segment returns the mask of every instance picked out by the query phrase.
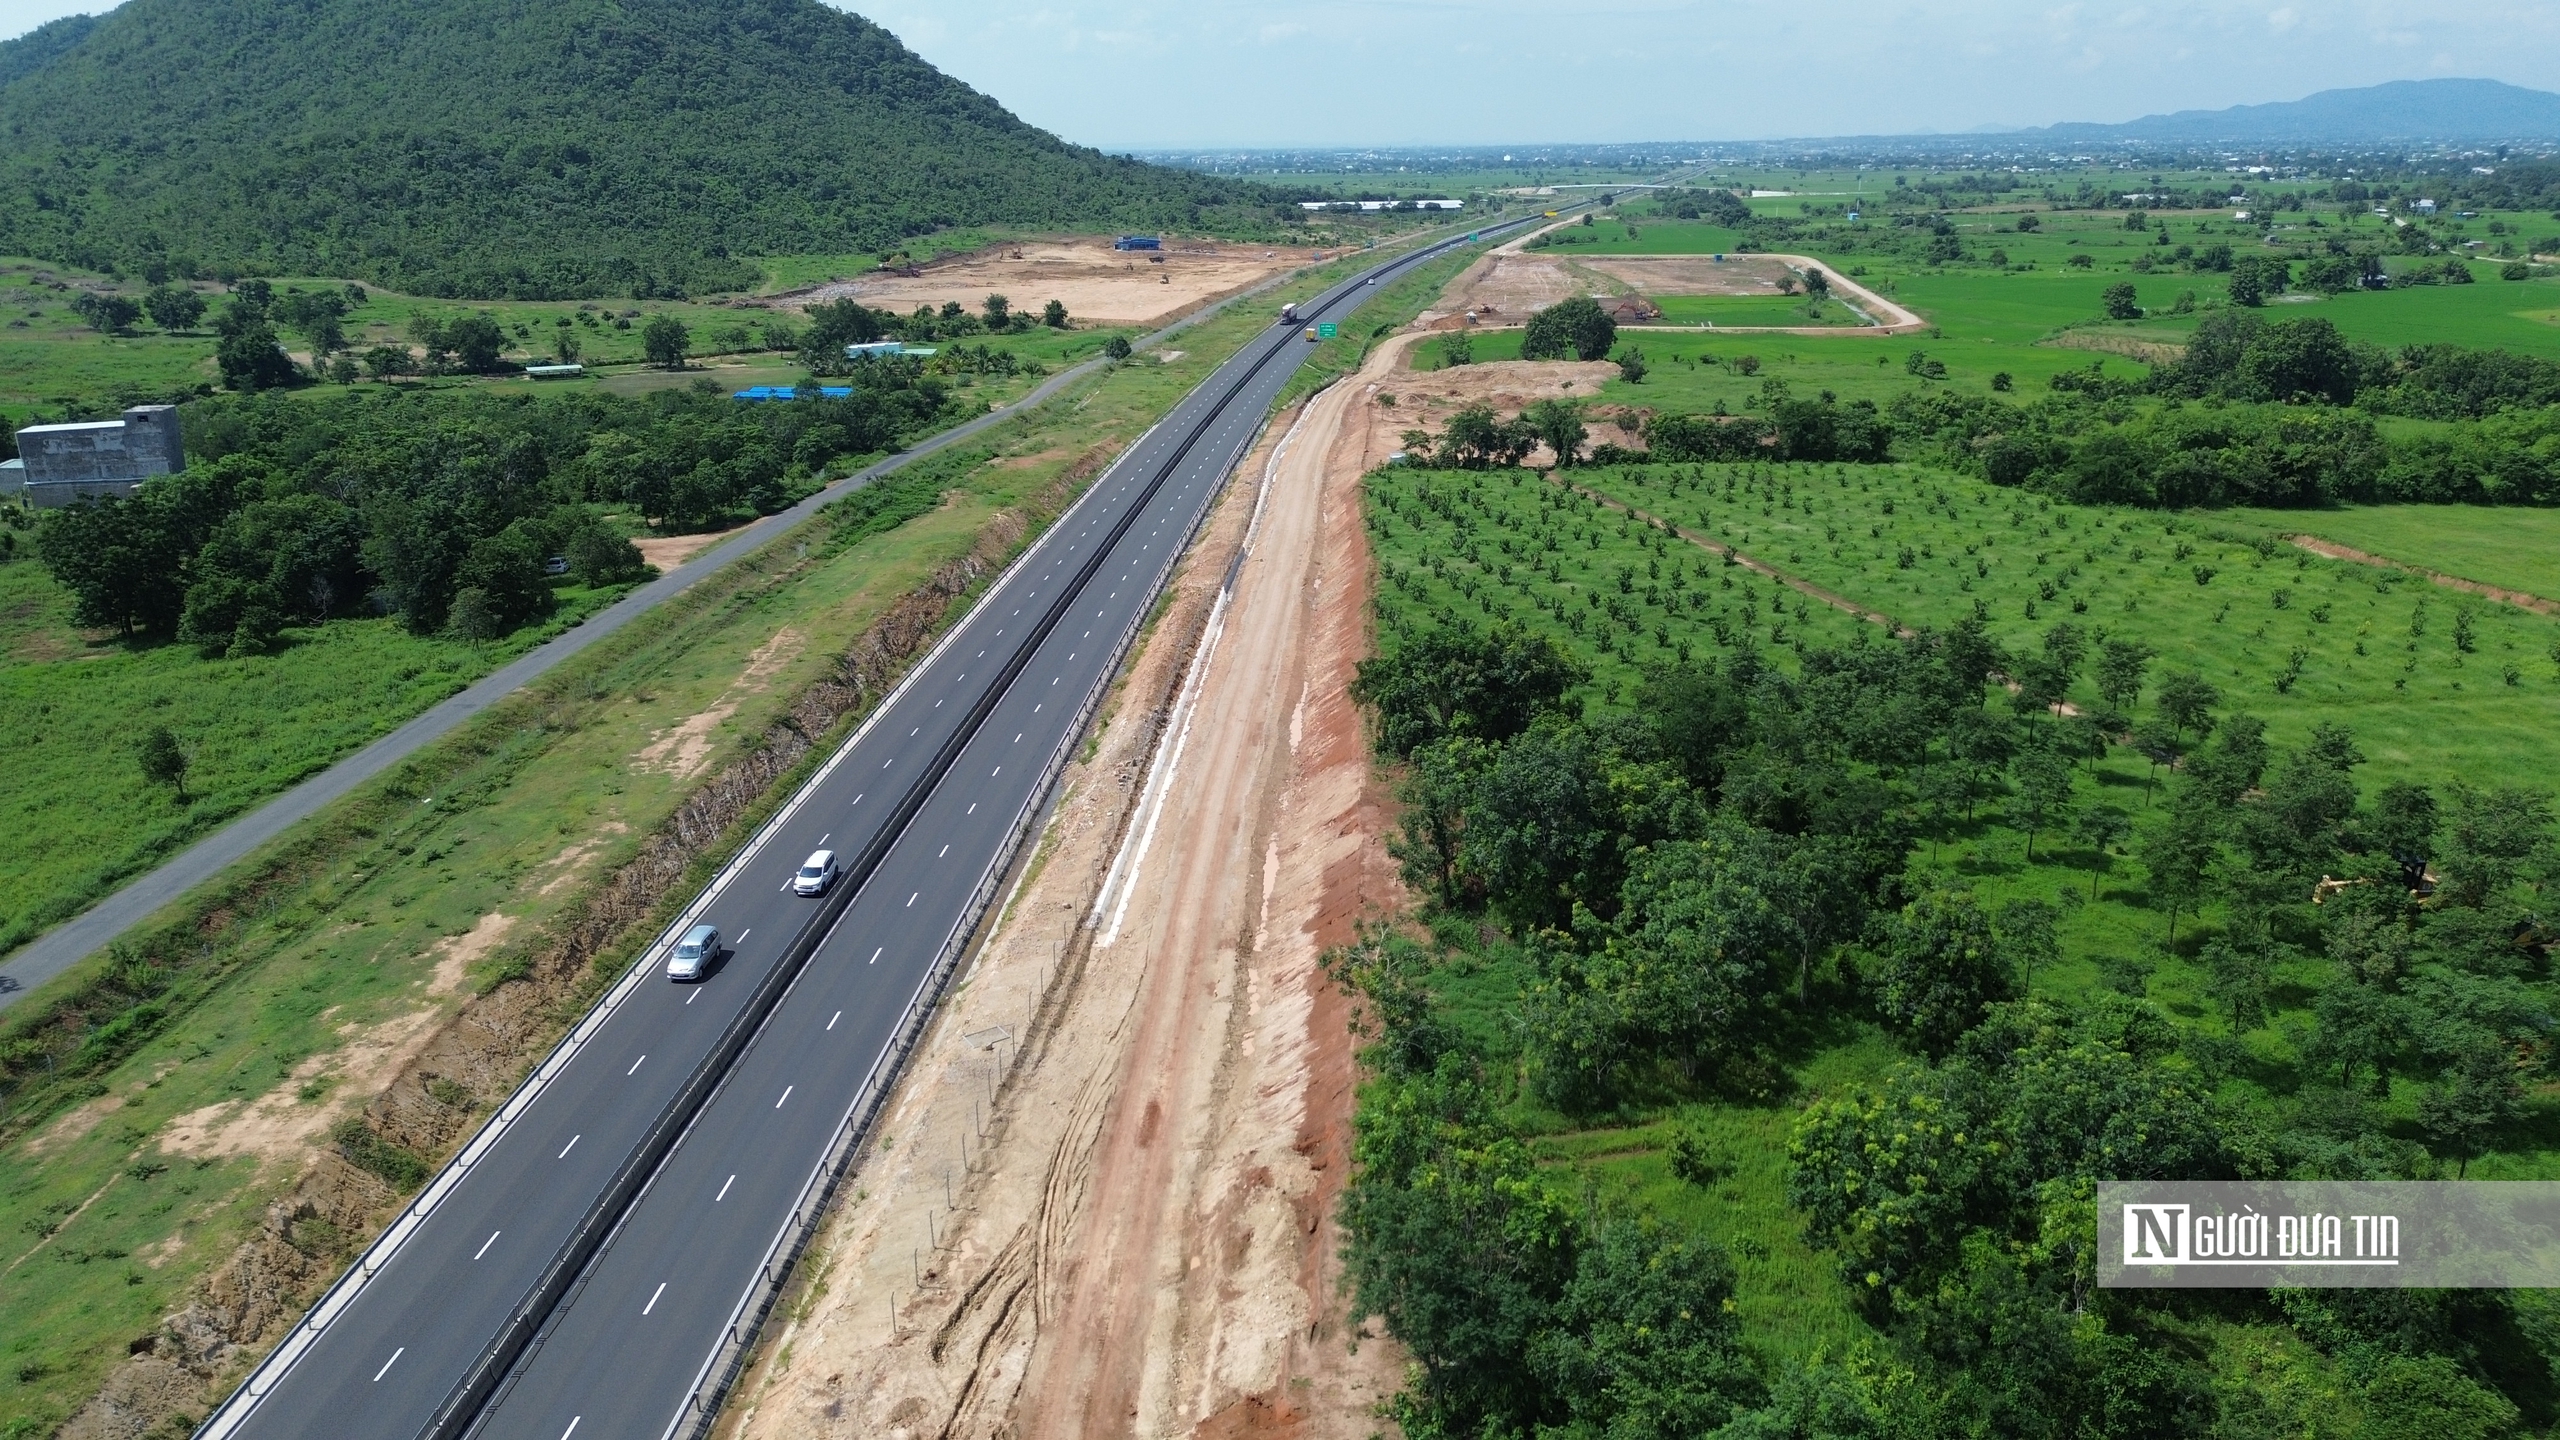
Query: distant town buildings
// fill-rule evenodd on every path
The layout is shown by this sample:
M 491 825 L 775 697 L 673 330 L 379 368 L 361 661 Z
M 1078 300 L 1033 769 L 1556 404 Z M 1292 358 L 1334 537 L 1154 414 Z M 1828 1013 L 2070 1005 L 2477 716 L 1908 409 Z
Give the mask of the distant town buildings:
M 128 496 L 146 479 L 182 471 L 185 465 L 176 407 L 149 404 L 126 409 L 118 420 L 29 426 L 16 432 L 22 493 L 28 503 L 38 508 L 59 508 L 84 499 Z M 0 476 L 0 487 L 10 480 Z

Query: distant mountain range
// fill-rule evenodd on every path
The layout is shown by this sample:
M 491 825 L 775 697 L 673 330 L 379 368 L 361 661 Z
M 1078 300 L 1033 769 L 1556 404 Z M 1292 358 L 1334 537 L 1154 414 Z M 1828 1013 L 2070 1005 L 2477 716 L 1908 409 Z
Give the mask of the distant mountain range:
M 145 273 L 341 275 L 434 295 L 488 297 L 654 296 L 732 288 L 753 279 L 750 256 L 880 251 L 936 229 L 980 225 L 1218 229 L 1269 222 L 1277 194 L 1231 179 L 1159 167 L 1061 142 L 917 57 L 883 28 L 814 0 L 130 0 L 102 16 L 61 19 L 0 47 L 0 252 Z
M 2471 141 L 2560 140 L 2560 95 L 2484 79 L 2433 79 L 2318 92 L 2301 100 L 2154 115 L 2119 124 L 2069 123 L 2004 133 L 2069 141 L 2195 143 L 2336 144 L 2340 145 Z

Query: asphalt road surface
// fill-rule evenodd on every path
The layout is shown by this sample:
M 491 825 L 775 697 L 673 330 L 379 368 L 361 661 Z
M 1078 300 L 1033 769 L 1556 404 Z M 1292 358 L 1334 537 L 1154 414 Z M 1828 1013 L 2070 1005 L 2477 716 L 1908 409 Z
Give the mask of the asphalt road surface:
M 1016 819 L 1044 801 L 1051 770 L 1182 547 L 1308 349 L 1293 327 L 1274 327 L 1211 377 L 1125 455 L 987 595 L 694 908 L 723 931 L 729 953 L 702 983 L 666 981 L 659 951 L 586 1022 L 368 1257 L 369 1280 L 344 1282 L 207 1427 L 210 1435 L 410 1440 L 428 1428 L 498 1437 L 659 1437 L 684 1415 L 697 1380 L 868 1077 L 893 1065 L 892 1039 L 987 882 L 1009 864 Z M 855 867 L 827 899 L 794 896 L 788 882 L 805 855 L 824 846 Z M 1305 306 L 1306 323 L 1341 318 L 1376 290 L 1362 277 Z M 1436 251 L 1436 246 L 1369 272 L 1382 278 Z

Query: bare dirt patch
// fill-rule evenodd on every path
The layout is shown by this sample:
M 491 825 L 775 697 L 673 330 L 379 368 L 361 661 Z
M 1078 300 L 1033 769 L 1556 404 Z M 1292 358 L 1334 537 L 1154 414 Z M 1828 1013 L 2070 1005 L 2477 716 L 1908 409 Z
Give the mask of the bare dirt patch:
M 1083 238 L 1002 245 L 934 262 L 912 276 L 885 272 L 819 285 L 777 297 L 778 302 L 806 305 L 850 297 L 870 306 L 905 313 L 920 305 L 937 308 L 955 302 L 975 314 L 990 293 L 1006 295 L 1016 309 L 1037 313 L 1050 299 L 1062 302 L 1076 321 L 1110 325 L 1153 325 L 1322 258 L 1327 252 L 1297 248 L 1169 242 L 1158 263 L 1146 252 L 1115 252 L 1106 240 Z
M 653 732 L 651 743 L 634 755 L 635 770 L 658 771 L 684 779 L 696 774 L 709 762 L 719 727 L 733 717 L 746 698 L 768 689 L 775 675 L 805 648 L 806 636 L 796 629 L 785 628 L 751 654 L 738 680 L 732 683 L 711 707 L 666 730 Z
M 426 991 L 431 997 L 449 995 L 459 990 L 470 966 L 488 954 L 504 941 L 516 925 L 516 917 L 494 912 L 479 919 L 469 932 L 442 940 L 429 952 L 436 956 L 436 963 L 425 983 Z
M 93 1098 L 69 1110 L 26 1144 L 25 1151 L 31 1157 L 41 1157 L 63 1146 L 85 1137 L 108 1115 L 124 1106 L 124 1097 L 111 1093 Z
M 591 862 L 613 841 L 628 832 L 629 826 L 619 821 L 606 821 L 586 840 L 572 843 L 544 864 L 542 869 L 553 874 L 536 892 L 539 897 L 552 897 L 580 882 Z
M 442 1007 L 427 1006 L 370 1026 L 349 1025 L 340 1029 L 341 1048 L 304 1059 L 274 1088 L 252 1100 L 219 1102 L 174 1118 L 155 1139 L 163 1152 L 195 1159 L 249 1156 L 264 1162 L 308 1163 L 314 1156 L 318 1141 L 336 1121 L 361 1108 L 386 1086 L 434 1038 L 443 1015 Z M 459 937 L 446 943 L 452 953 L 439 961 L 433 986 L 441 983 L 449 965 L 458 985 L 464 961 Z M 316 1099 L 302 1099 L 303 1090 L 318 1081 L 325 1087 Z
M 1316 965 L 1321 949 L 1402 903 L 1379 840 L 1385 812 L 1344 686 L 1365 640 L 1367 565 L 1356 483 L 1377 452 L 1365 382 L 1322 395 L 1276 465 L 1258 452 L 1177 576 L 1173 601 L 1121 688 L 1091 757 L 1069 770 L 1067 797 L 1019 889 L 893 1101 L 881 1138 L 802 1274 L 803 1299 L 746 1384 L 725 1433 L 755 1436 L 1371 1436 L 1374 1405 L 1401 1381 L 1402 1351 L 1380 1339 L 1351 1350 L 1331 1220 L 1346 1162 L 1354 1048 L 1343 1006 Z M 1215 613 L 1215 591 L 1268 473 L 1268 500 L 1228 609 Z
M 1580 263 L 1618 281 L 1633 292 L 1650 295 L 1774 295 L 1780 293 L 1782 280 L 1797 273 L 1782 258 L 1770 255 L 1728 255 L 1720 262 L 1708 255 L 1611 255 L 1593 257 Z
M 632 541 L 647 563 L 664 573 L 671 572 L 702 551 L 726 538 L 729 532 L 706 532 L 693 534 L 666 536 L 641 536 Z
M 2069 348 L 2118 355 L 2156 365 L 2175 363 L 2186 354 L 2185 344 L 2102 330 L 2069 330 L 2038 343 L 2058 348 Z

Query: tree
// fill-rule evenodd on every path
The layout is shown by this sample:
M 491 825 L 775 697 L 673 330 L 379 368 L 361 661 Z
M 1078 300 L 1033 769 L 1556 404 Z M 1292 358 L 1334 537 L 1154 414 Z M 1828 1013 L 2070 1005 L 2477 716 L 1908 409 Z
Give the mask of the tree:
M 137 748 L 137 757 L 144 778 L 152 784 L 170 787 L 181 805 L 189 802 L 184 780 L 190 763 L 174 733 L 166 725 L 155 725 L 142 736 Z
M 2522 1089 L 2518 1081 L 2516 1060 L 2494 1035 L 2478 1032 L 2461 1043 L 2437 1081 L 2421 1094 L 2417 1106 L 2417 1120 L 2436 1150 L 2458 1157 L 2458 1178 L 2467 1178 L 2468 1160 L 2486 1151 L 2497 1132 L 2512 1124 L 2521 1112 Z
M 990 332 L 1001 333 L 1007 329 L 1011 322 L 1010 302 L 1006 296 L 991 293 L 985 299 L 983 306 L 984 323 Z
M 1399 861 L 1403 877 L 1410 886 L 1433 893 L 1443 906 L 1455 906 L 1461 899 L 1459 866 L 1464 832 L 1464 816 L 1477 780 L 1490 763 L 1489 749 L 1483 742 L 1467 736 L 1449 736 L 1413 750 L 1410 769 L 1397 794 L 1404 807 L 1399 835 L 1388 842 L 1389 853 Z
M 1621 379 L 1631 384 L 1641 383 L 1649 369 L 1642 352 L 1638 347 L 1630 346 L 1619 355 L 1618 362 Z
M 1616 341 L 1616 324 L 1590 296 L 1576 296 L 1533 314 L 1524 330 L 1521 346 L 1522 359 L 1539 360 L 1571 358 L 1586 361 L 1604 360 Z
M 217 342 L 215 361 L 226 386 L 236 391 L 249 392 L 289 386 L 301 377 L 292 359 L 284 353 L 272 326 L 260 319 L 223 334 Z
M 2202 897 L 2219 851 L 2220 817 L 2208 797 L 2194 787 L 2180 787 L 2162 820 L 2143 833 L 2136 854 L 2148 873 L 2150 898 L 2166 908 L 2170 943 L 2175 944 L 2176 917 L 2182 908 L 2191 908 Z
M 644 353 L 650 364 L 669 370 L 680 370 L 684 368 L 690 340 L 688 328 L 672 316 L 661 314 L 650 319 L 643 329 L 642 337 Z
M 1534 402 L 1521 415 L 1522 424 L 1554 453 L 1558 468 L 1569 468 L 1577 462 L 1579 449 L 1588 435 L 1580 405 L 1572 401 L 1551 398 Z
M 2423 885 L 2438 826 L 2438 808 L 2433 794 L 2426 787 L 2400 781 L 2386 782 L 2377 796 L 2366 830 L 2371 841 L 2400 866 L 2405 884 L 2413 891 Z
M 1660 1440 L 1709 1435 L 1759 1399 L 1762 1388 L 1743 1352 L 1739 1319 L 1733 1308 L 1734 1271 L 1722 1251 L 1698 1238 L 1681 1236 L 1658 1220 L 1608 1216 L 1596 1221 L 1577 1248 L 1575 1274 L 1564 1288 L 1551 1323 L 1528 1347 L 1526 1358 L 1540 1394 L 1563 1411 L 1561 1427 L 1537 1426 L 1540 1434 Z
M 1589 672 L 1546 635 L 1503 624 L 1483 633 L 1463 623 L 1413 636 L 1394 652 L 1359 663 L 1351 697 L 1377 710 L 1380 750 L 1403 756 L 1446 735 L 1468 735 L 1499 743 L 1522 733 L 1536 716 L 1562 708 L 1570 690 L 1589 681 Z
M 430 374 L 441 373 L 451 360 L 453 348 L 445 321 L 440 317 L 423 311 L 412 315 L 407 327 L 408 337 L 421 351 L 423 371 Z
M 629 539 L 599 522 L 590 521 L 576 528 L 565 541 L 563 552 L 569 563 L 571 572 L 583 585 L 600 586 L 620 583 L 644 577 L 649 569 L 646 559 Z
M 2076 822 L 2075 833 L 2093 852 L 2091 868 L 2090 896 L 2093 901 L 2097 898 L 2100 874 L 2109 867 L 2109 851 L 2132 833 L 2132 818 L 2120 808 L 2101 805 L 2082 813 Z
M 164 284 L 153 288 L 144 298 L 143 306 L 154 324 L 163 330 L 173 332 L 190 329 L 201 319 L 209 306 L 202 294 L 183 286 Z
M 1981 1018 L 1986 1005 L 2015 997 L 2013 969 L 2003 957 L 1994 926 L 1969 891 L 1931 890 L 1918 897 L 1888 922 L 1886 946 L 1875 975 L 1878 1006 L 1886 1021 L 1932 1060 L 1944 1057 Z
M 1809 295 L 1818 298 L 1827 298 L 1831 291 L 1831 282 L 1827 274 L 1818 267 L 1808 267 L 1804 274 L 1804 286 Z
M 558 363 L 565 365 L 577 363 L 582 352 L 582 341 L 573 329 L 560 329 L 554 335 L 554 354 Z
M 2220 702 L 2219 692 L 2196 671 L 2173 673 L 2163 678 L 2158 687 L 2155 700 L 2162 717 L 2169 722 L 2181 740 L 2191 729 L 2203 736 L 2212 729 L 2211 708 Z
M 2069 814 L 2074 778 L 2071 760 L 2048 742 L 2029 745 L 2013 762 L 2012 769 L 2018 783 L 2019 799 L 2027 833 L 2026 860 L 2032 864 L 2034 838 L 2044 828 L 2061 823 Z
M 69 307 L 93 329 L 110 334 L 120 334 L 129 330 L 142 313 L 142 306 L 127 296 L 83 290 L 75 295 Z
M 2129 714 L 2137 703 L 2149 663 L 2156 653 L 2138 641 L 2110 637 L 2101 647 L 2095 678 L 2098 693 L 2111 710 Z
M 2446 897 L 2456 904 L 2474 908 L 2485 905 L 2525 875 L 2530 862 L 2547 857 L 2553 815 L 2549 798 L 2538 792 L 2510 785 L 2483 790 L 2458 782 L 2452 785 L 2440 862 Z
M 1128 360 L 1132 352 L 1132 347 L 1126 338 L 1115 334 L 1106 340 L 1103 347 L 1103 354 L 1109 359 L 1116 362 Z
M 1467 333 L 1460 331 L 1448 334 L 1441 342 L 1443 367 L 1463 366 L 1472 363 L 1472 339 Z
M 1042 316 L 1042 323 L 1049 328 L 1065 330 L 1069 325 L 1068 311 L 1062 301 L 1052 299 L 1045 303 Z
M 2107 318 L 2118 321 L 2140 319 L 2144 312 L 2137 300 L 2136 288 L 2130 282 L 2118 282 L 2107 287 L 2103 293 L 2102 300 Z
M 445 327 L 444 338 L 455 354 L 455 363 L 464 371 L 475 374 L 493 373 L 500 368 L 506 337 L 492 316 L 475 314 L 457 319 Z M 680 368 L 683 344 L 682 327 L 678 326 L 677 361 L 668 368 Z M 656 334 L 654 321 L 650 331 L 644 333 L 644 345 L 650 343 L 646 337 Z

